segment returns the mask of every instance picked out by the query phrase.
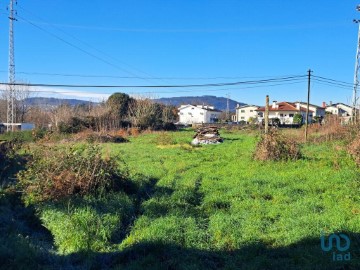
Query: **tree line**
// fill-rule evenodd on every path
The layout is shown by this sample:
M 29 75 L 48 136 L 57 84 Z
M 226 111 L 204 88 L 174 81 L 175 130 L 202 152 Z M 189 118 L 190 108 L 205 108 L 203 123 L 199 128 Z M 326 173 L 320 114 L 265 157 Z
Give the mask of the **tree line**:
M 55 106 L 31 106 L 26 103 L 26 100 L 29 96 L 29 92 L 23 91 L 23 96 L 16 97 L 15 106 L 15 122 L 29 122 L 34 123 L 37 128 L 51 129 L 55 131 L 66 133 L 75 133 L 85 129 L 90 129 L 98 132 L 112 130 L 121 128 L 136 127 L 140 129 L 165 130 L 170 130 L 175 129 L 174 122 L 178 120 L 177 109 L 175 106 L 161 104 L 154 102 L 150 97 L 142 97 L 134 98 L 125 93 L 114 93 L 105 101 L 99 103 L 85 102 L 83 104 L 72 106 L 66 103 Z M 6 122 L 7 113 L 6 96 L 0 99 L 0 122 Z

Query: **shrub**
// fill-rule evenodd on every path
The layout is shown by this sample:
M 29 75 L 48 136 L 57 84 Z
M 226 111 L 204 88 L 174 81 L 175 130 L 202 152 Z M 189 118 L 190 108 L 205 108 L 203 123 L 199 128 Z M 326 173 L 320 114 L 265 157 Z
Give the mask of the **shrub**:
M 327 115 L 325 118 L 324 123 L 320 125 L 321 124 L 309 125 L 309 134 L 312 138 L 310 139 L 314 142 L 332 141 L 339 140 L 350 142 L 352 141 L 358 132 L 359 127 L 355 125 L 344 125 L 339 117 L 335 115 Z
M 104 191 L 111 189 L 118 189 L 124 182 L 124 174 L 118 170 L 117 164 L 115 158 L 106 157 L 106 159 L 102 158 L 101 147 L 97 145 L 86 144 L 80 147 L 69 146 L 61 147 L 49 147 L 41 146 L 34 149 L 30 160 L 26 166 L 26 170 L 22 171 L 18 174 L 19 185 L 24 191 L 24 196 L 27 203 L 30 203 L 55 199 L 77 194 L 81 195 L 92 194 L 100 194 Z
M 32 131 L 32 135 L 35 141 L 39 140 L 44 139 L 49 133 L 46 129 L 42 128 L 37 128 Z
M 271 130 L 268 134 L 264 134 L 261 138 L 256 147 L 255 153 L 254 154 L 254 158 L 258 160 L 272 160 L 276 161 L 281 160 L 295 160 L 300 158 L 301 156 L 300 148 L 298 143 L 292 139 L 288 138 L 274 130 Z
M 128 129 L 130 135 L 136 137 L 140 134 L 140 129 L 135 127 L 132 127 Z
M 92 143 L 119 143 L 126 142 L 129 141 L 121 136 L 117 135 L 112 136 L 114 135 L 107 134 L 91 133 L 92 134 L 88 134 L 87 139 L 86 137 L 87 142 Z
M 16 152 L 22 147 L 23 143 L 22 139 L 15 138 L 9 141 L 0 142 L 0 186 L 6 186 L 11 183 L 14 176 L 19 169 L 23 164 L 24 160 Z
M 293 123 L 296 124 L 301 125 L 303 122 L 303 117 L 302 115 L 297 113 L 297 114 L 294 115 L 293 119 Z
M 159 145 L 171 145 L 176 144 L 176 141 L 174 139 L 169 133 L 165 132 L 161 132 L 156 138 L 156 144 Z
M 166 122 L 164 123 L 163 124 L 162 129 L 166 131 L 173 131 L 177 130 L 177 128 L 175 124 L 171 122 Z
M 86 121 L 89 119 L 84 120 L 77 117 L 73 117 L 67 122 L 60 122 L 58 127 L 58 131 L 61 133 L 77 133 L 87 128 L 91 127 L 91 124 Z
M 354 159 L 357 165 L 360 166 L 360 135 L 358 135 L 352 142 L 348 147 L 348 152 Z

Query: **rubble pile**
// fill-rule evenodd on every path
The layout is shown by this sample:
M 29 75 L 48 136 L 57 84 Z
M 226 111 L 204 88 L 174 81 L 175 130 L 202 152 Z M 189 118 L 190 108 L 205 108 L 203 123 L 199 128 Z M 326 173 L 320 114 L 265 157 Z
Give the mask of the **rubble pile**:
M 201 127 L 196 130 L 196 133 L 193 138 L 194 138 L 191 144 L 193 145 L 206 144 L 218 144 L 223 142 L 223 139 L 221 138 L 217 127 L 211 126 L 209 127 Z

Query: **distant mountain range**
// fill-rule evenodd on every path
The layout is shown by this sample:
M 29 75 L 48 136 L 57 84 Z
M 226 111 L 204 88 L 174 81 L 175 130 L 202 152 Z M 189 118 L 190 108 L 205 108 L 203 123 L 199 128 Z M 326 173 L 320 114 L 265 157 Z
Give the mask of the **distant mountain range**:
M 164 104 L 168 105 L 179 106 L 185 104 L 210 105 L 215 107 L 215 109 L 225 111 L 227 107 L 227 98 L 221 97 L 212 96 L 208 95 L 203 95 L 205 96 L 191 96 L 177 97 L 163 98 L 157 99 L 154 101 Z M 234 111 L 238 103 L 241 106 L 247 104 L 230 99 L 229 100 L 229 105 L 230 111 Z
M 63 104 L 67 104 L 71 106 L 74 106 L 82 104 L 87 104 L 90 102 L 88 101 L 76 99 L 63 99 L 57 98 L 37 97 L 32 97 L 26 99 L 25 102 L 27 105 L 34 106 L 46 107 L 51 106 L 57 106 Z M 92 102 L 90 103 L 94 103 L 96 102 Z
M 227 98 L 207 95 L 202 96 L 195 96 L 173 97 L 156 99 L 153 101 L 167 105 L 179 106 L 184 104 L 209 105 L 214 107 L 219 110 L 225 111 L 227 107 Z M 32 106 L 48 107 L 57 106 L 63 104 L 67 104 L 71 106 L 74 106 L 82 104 L 87 104 L 90 102 L 85 100 L 73 99 L 47 98 L 46 97 L 32 97 L 26 99 L 26 104 Z M 229 105 L 230 111 L 235 111 L 235 107 L 239 104 L 241 106 L 247 104 L 230 99 L 229 100 Z M 96 104 L 94 101 L 90 103 Z

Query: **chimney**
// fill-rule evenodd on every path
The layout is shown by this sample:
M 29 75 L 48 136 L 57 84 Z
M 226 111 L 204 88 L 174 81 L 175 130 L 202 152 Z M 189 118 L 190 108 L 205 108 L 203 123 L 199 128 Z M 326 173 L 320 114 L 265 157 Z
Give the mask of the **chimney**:
M 322 102 L 322 108 L 326 108 L 326 102 Z
M 300 110 L 300 102 L 297 102 L 296 105 L 296 109 L 299 110 Z
M 332 101 L 330 101 L 330 106 L 332 106 Z
M 276 102 L 278 101 L 273 101 L 272 108 L 275 109 L 276 109 Z

